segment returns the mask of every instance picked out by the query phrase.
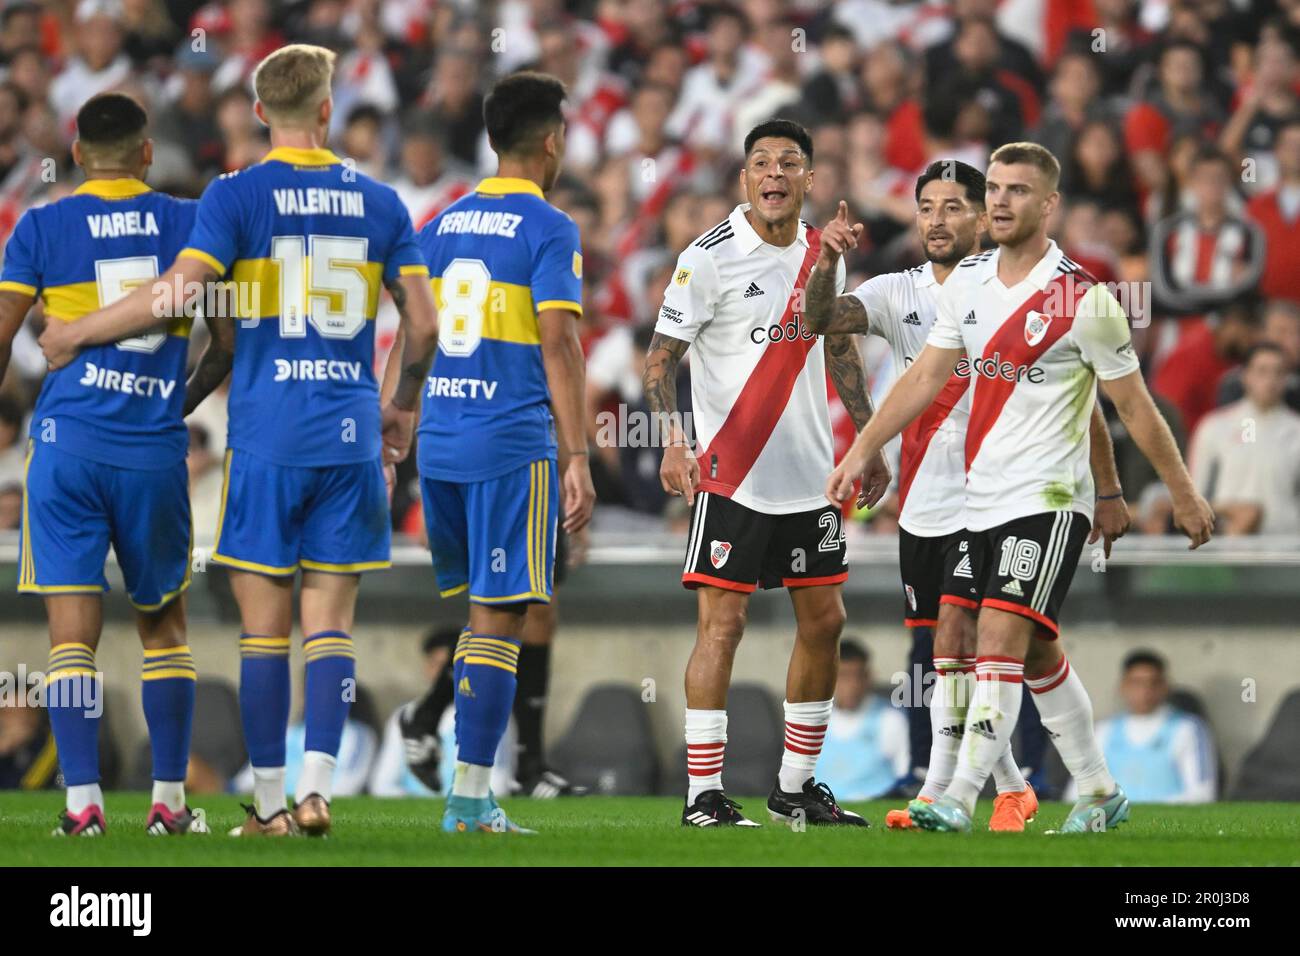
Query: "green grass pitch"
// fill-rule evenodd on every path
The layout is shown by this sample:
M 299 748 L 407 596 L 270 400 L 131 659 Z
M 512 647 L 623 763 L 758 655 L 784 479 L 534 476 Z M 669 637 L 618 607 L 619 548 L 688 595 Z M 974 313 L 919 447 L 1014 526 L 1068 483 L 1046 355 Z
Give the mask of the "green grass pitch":
M 1066 806 L 1046 803 L 1026 834 L 942 834 L 885 831 L 882 818 L 892 802 L 846 803 L 873 822 L 870 831 L 811 828 L 799 833 L 769 822 L 761 798 L 740 799 L 750 817 L 764 823 L 762 830 L 689 830 L 679 827 L 679 798 L 589 798 L 545 801 L 518 799 L 504 803 L 514 819 L 541 832 L 537 836 L 445 835 L 437 831 L 441 800 L 342 798 L 334 802 L 334 834 L 327 839 L 236 840 L 225 833 L 244 818 L 234 797 L 220 796 L 194 800 L 205 809 L 213 833 L 176 838 L 152 838 L 142 832 L 148 795 L 116 792 L 106 798 L 110 834 L 100 839 L 56 839 L 49 836 L 62 805 L 62 793 L 0 793 L 0 865 L 93 866 L 249 866 L 684 865 L 729 866 L 768 865 L 930 866 L 955 865 L 1062 866 L 1166 865 L 1179 866 L 1300 865 L 1300 808 L 1293 804 L 1236 803 L 1193 807 L 1135 806 L 1131 823 L 1110 833 L 1079 836 L 1045 835 L 1065 818 Z M 982 803 L 978 826 L 986 826 L 989 806 Z

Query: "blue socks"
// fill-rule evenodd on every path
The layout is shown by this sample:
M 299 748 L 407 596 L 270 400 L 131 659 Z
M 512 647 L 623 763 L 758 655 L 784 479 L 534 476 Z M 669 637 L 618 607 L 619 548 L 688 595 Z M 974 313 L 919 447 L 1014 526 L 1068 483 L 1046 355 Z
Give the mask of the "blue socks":
M 241 658 L 239 699 L 244 736 L 250 762 L 254 768 L 283 768 L 285 764 L 286 742 L 290 703 L 289 638 L 244 634 L 240 638 L 240 654 Z
M 305 751 L 322 753 L 337 757 L 343 731 L 355 691 L 355 653 L 351 637 L 342 631 L 322 631 L 307 638 L 304 643 L 306 665 L 304 713 L 305 731 Z
M 516 671 L 520 642 L 509 638 L 477 634 L 464 634 L 457 654 L 459 671 L 454 670 L 458 755 L 459 762 L 488 767 L 493 765 L 497 748 L 508 725 L 516 688 Z
M 97 785 L 100 779 L 98 755 L 98 733 L 103 704 L 100 685 L 95 671 L 94 652 L 87 644 L 67 643 L 51 647 L 46 678 L 46 703 L 65 786 L 70 787 Z
M 196 672 L 192 655 L 187 644 L 176 647 L 144 650 L 142 677 L 142 702 L 152 750 L 152 777 L 157 782 L 183 782 L 186 778 L 195 696 Z

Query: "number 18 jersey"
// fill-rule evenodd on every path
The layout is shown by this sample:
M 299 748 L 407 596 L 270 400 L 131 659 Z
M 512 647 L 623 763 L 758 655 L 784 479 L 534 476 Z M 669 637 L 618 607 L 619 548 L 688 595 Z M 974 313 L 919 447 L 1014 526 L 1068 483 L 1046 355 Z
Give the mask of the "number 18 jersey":
M 548 203 L 536 183 L 523 179 L 495 177 L 483 180 L 474 192 L 460 199 L 425 226 L 417 236 L 428 266 L 439 317 L 439 345 L 424 393 L 418 447 L 420 474 L 428 478 L 458 482 L 488 481 L 536 460 L 555 457 L 556 445 L 548 385 L 542 359 L 539 312 L 558 308 L 581 316 L 582 261 L 578 228 L 571 218 Z
M 329 149 L 274 148 L 262 163 L 212 181 L 200 201 L 194 230 L 184 254 L 202 259 L 233 282 L 230 300 L 238 317 L 229 409 L 229 446 L 279 465 L 318 467 L 378 460 L 381 442 L 378 386 L 374 374 L 374 323 L 382 285 L 404 274 L 427 275 L 407 211 L 393 189 L 345 165 Z

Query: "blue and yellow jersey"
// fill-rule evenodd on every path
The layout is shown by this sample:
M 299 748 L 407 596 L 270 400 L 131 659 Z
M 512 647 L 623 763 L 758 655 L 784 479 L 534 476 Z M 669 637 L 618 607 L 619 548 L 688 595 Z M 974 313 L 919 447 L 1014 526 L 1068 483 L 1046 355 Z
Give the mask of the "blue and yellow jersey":
M 5 248 L 0 289 L 42 297 L 47 321 L 72 322 L 122 297 L 139 284 L 151 281 L 170 265 L 191 234 L 197 203 L 154 192 L 138 179 L 88 180 L 71 195 L 45 206 L 28 210 L 19 220 Z M 37 440 L 55 443 L 60 449 L 97 462 L 135 469 L 152 469 L 184 460 L 189 443 L 182 417 L 190 318 L 177 318 L 148 333 L 83 350 L 72 363 L 46 376 L 34 410 L 30 435 Z
M 392 188 L 355 171 L 326 149 L 279 148 L 272 150 L 261 164 L 220 177 L 208 186 L 200 200 L 196 224 L 184 254 L 202 259 L 233 283 L 229 303 L 238 319 L 230 400 L 228 445 L 279 465 L 318 467 L 376 460 L 381 450 L 379 391 L 374 374 L 374 323 L 382 286 L 402 274 L 428 274 L 407 211 Z
M 421 230 L 418 239 L 427 263 L 439 317 L 439 347 L 424 392 L 418 447 L 420 473 L 444 481 L 481 481 L 496 477 L 527 463 L 556 455 L 555 432 L 549 406 L 550 396 L 542 360 L 538 312 L 556 307 L 581 315 L 582 262 L 578 228 L 571 218 L 548 203 L 537 185 L 528 180 L 500 177 L 484 179 L 475 191 L 455 202 Z

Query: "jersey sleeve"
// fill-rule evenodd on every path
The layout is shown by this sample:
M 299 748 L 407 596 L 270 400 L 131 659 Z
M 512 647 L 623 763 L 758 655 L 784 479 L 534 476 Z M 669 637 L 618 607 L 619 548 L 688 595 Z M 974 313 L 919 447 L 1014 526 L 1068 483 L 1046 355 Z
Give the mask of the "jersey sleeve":
M 189 241 L 179 255 L 199 258 L 217 270 L 219 277 L 225 275 L 239 255 L 241 241 L 240 212 L 233 178 L 220 177 L 208 185 L 200 199 Z
M 880 274 L 863 282 L 848 294 L 859 300 L 865 310 L 869 324 L 868 334 L 877 334 L 892 345 L 896 341 L 898 328 L 892 313 L 890 292 L 891 278 L 890 274 Z
M 1119 303 L 1105 286 L 1097 283 L 1087 290 L 1078 303 L 1071 332 L 1085 361 L 1103 381 L 1116 379 L 1138 371 L 1139 363 L 1132 344 L 1128 319 Z
M 35 297 L 43 288 L 43 271 L 40 253 L 39 231 L 32 210 L 27 210 L 19 220 L 4 248 L 3 268 L 0 272 L 0 291 L 18 292 Z
M 409 212 L 394 193 L 390 214 L 396 222 L 396 232 L 393 244 L 384 264 L 383 278 L 386 285 L 400 276 L 413 275 L 428 277 L 428 266 L 423 253 L 417 241 Z
M 716 268 L 707 250 L 691 244 L 680 254 L 672 277 L 667 285 L 655 328 L 655 332 L 688 342 L 693 342 L 700 332 L 713 318 L 719 295 Z
M 565 309 L 582 316 L 582 258 L 579 231 L 575 222 L 566 216 L 560 216 L 545 238 L 534 260 L 531 281 L 531 290 L 537 312 L 549 309 Z
M 927 338 L 926 344 L 945 349 L 963 349 L 964 345 L 956 303 L 953 297 L 953 282 L 949 281 L 940 286 L 936 296 L 936 318 Z

